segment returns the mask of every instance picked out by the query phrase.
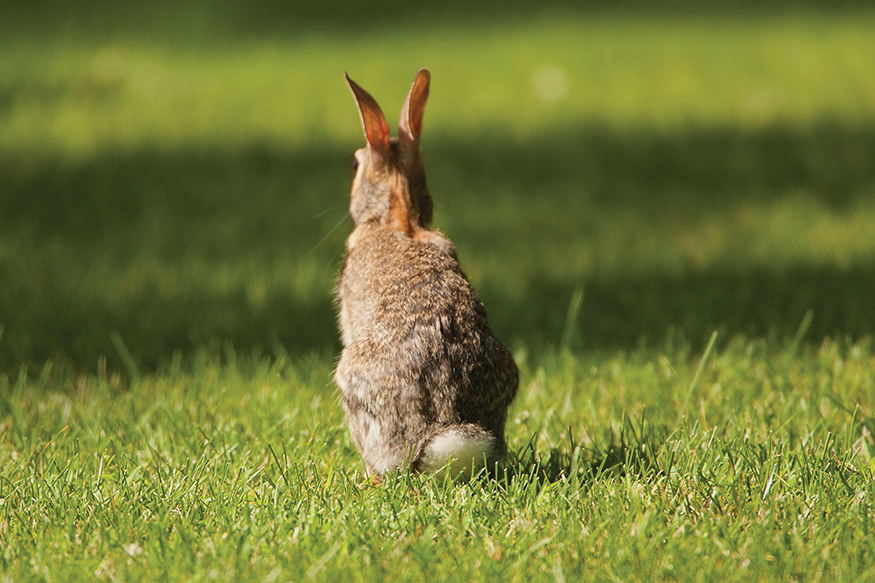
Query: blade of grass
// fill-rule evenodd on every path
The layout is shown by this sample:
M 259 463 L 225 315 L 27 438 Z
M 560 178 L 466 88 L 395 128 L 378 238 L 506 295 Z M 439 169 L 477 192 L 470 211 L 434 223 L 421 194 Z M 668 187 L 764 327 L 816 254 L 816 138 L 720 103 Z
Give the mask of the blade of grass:
M 131 383 L 138 381 L 140 377 L 140 373 L 137 365 L 121 336 L 117 331 L 113 331 L 110 335 L 110 339 L 117 352 L 128 375 Z
M 715 330 L 712 334 L 706 349 L 700 361 L 692 382 L 691 382 L 682 406 L 679 411 L 677 419 L 677 424 L 679 424 L 684 415 L 690 400 L 692 394 L 698 384 L 700 376 L 703 370 L 705 365 L 709 358 L 715 344 L 717 338 L 718 332 Z
M 577 329 L 577 320 L 582 304 L 584 296 L 583 288 L 579 287 L 574 291 L 571 299 L 566 317 L 565 324 L 563 330 L 560 348 L 563 352 L 571 350 L 575 332 Z
M 784 358 L 784 374 L 786 375 L 792 363 L 796 357 L 802 341 L 810 326 L 813 320 L 813 310 L 808 310 L 805 314 Z

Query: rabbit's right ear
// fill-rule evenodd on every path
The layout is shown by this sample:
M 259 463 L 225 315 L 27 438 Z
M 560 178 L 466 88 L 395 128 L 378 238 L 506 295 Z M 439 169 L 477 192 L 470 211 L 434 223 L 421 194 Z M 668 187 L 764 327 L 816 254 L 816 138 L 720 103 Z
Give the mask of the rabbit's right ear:
M 426 68 L 421 68 L 417 73 L 416 77 L 403 105 L 399 125 L 401 137 L 413 142 L 418 142 L 421 133 L 424 110 L 429 95 L 430 73 Z
M 371 149 L 381 152 L 388 152 L 390 147 L 390 130 L 384 114 L 374 98 L 351 79 L 344 73 L 345 78 L 356 102 L 366 139 Z

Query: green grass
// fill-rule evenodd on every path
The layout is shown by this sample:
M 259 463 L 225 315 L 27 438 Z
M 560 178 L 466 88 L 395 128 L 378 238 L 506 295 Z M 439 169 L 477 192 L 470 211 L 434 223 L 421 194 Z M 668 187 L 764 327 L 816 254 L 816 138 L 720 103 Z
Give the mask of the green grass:
M 807 310 L 814 310 L 813 336 L 870 334 L 875 313 L 868 291 L 873 282 L 875 151 L 875 22 L 871 13 L 769 15 L 756 18 L 712 15 L 658 16 L 609 13 L 539 17 L 528 23 L 435 22 L 388 36 L 312 28 L 307 33 L 212 36 L 195 30 L 192 40 L 128 32 L 2 34 L 0 137 L 0 276 L 7 282 L 0 290 L 0 367 L 14 371 L 22 361 L 39 368 L 47 358 L 69 357 L 93 371 L 101 354 L 120 365 L 109 336 L 117 331 L 138 360 L 151 367 L 170 355 L 229 340 L 237 347 L 269 349 L 277 340 L 293 352 L 337 350 L 330 295 L 348 222 L 333 230 L 345 212 L 350 154 L 361 143 L 359 124 L 340 73 L 345 69 L 375 93 L 389 112 L 397 111 L 415 70 L 427 63 L 435 76 L 423 144 L 437 207 L 437 223 L 457 242 L 464 264 L 504 338 L 534 349 L 559 342 L 568 302 L 577 290 L 585 292 L 580 324 L 585 347 L 634 346 L 642 338 L 659 341 L 670 327 L 700 339 L 716 328 L 750 335 L 791 334 Z
M 872 122 L 875 12 L 852 15 L 763 17 L 591 15 L 537 18 L 534 22 L 501 22 L 485 27 L 480 23 L 437 22 L 418 29 L 408 28 L 375 39 L 372 32 L 339 35 L 317 28 L 306 34 L 225 38 L 197 37 L 186 44 L 175 38 L 162 42 L 150 37 L 76 34 L 54 36 L 10 34 L 5 37 L 0 94 L 7 105 L 0 128 L 0 150 L 33 155 L 59 154 L 79 158 L 119 149 L 201 147 L 268 143 L 295 149 L 328 145 L 348 148 L 359 140 L 359 124 L 340 74 L 344 70 L 374 89 L 388 111 L 397 112 L 415 71 L 422 65 L 433 69 L 435 98 L 429 105 L 428 136 L 465 141 L 488 129 L 522 142 L 582 124 L 603 123 L 621 130 L 644 128 L 670 131 L 691 126 L 755 129 L 774 124 L 812 125 L 827 120 L 854 125 Z
M 503 478 L 455 485 L 417 476 L 399 476 L 376 488 L 368 483 L 336 402 L 327 359 L 225 355 L 222 360 L 203 352 L 127 384 L 108 372 L 86 377 L 51 369 L 36 378 L 3 379 L 0 389 L 3 410 L 0 491 L 0 534 L 3 572 L 14 580 L 298 580 L 446 579 L 559 580 L 871 580 L 874 540 L 873 509 L 875 356 L 869 343 L 825 343 L 818 348 L 739 339 L 717 344 L 699 368 L 700 355 L 681 345 L 624 354 L 574 356 L 559 352 L 531 363 L 522 357 L 523 385 L 508 425 L 514 455 Z
M 620 7 L 558 2 L 546 7 L 423 3 L 415 9 L 392 1 L 370 11 L 335 0 L 328 11 L 267 1 L 250 3 L 172 3 L 36 2 L 0 18 L 0 580 L 411 580 L 872 581 L 874 544 L 875 311 L 875 11 L 851 0 L 832 12 L 810 3 L 735 2 L 710 8 L 685 0 L 655 6 L 627 0 Z M 349 224 L 346 214 L 352 152 L 363 139 L 341 71 L 347 70 L 394 116 L 417 68 L 426 64 L 434 76 L 423 144 L 438 226 L 451 236 L 500 336 L 510 344 L 521 367 L 521 390 L 507 423 L 511 456 L 500 478 L 456 485 L 408 475 L 371 487 L 345 426 L 330 375 L 338 344 L 331 294 Z

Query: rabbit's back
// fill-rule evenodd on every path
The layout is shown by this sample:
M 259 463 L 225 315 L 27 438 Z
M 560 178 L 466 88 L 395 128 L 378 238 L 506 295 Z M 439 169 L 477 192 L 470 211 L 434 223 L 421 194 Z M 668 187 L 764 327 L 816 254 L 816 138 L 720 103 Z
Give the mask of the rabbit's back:
M 471 331 L 487 326 L 483 307 L 461 270 L 453 252 L 447 252 L 433 245 L 406 236 L 398 231 L 367 225 L 356 229 L 355 240 L 344 260 L 338 292 L 342 309 L 350 308 L 350 312 L 343 316 L 344 343 L 349 344 L 357 336 L 367 336 L 376 341 L 398 342 L 410 335 L 416 327 L 430 327 L 437 323 L 456 323 Z M 453 326 L 452 332 L 462 332 Z
M 509 351 L 495 337 L 489 328 L 484 307 L 463 274 L 453 253 L 436 245 L 407 237 L 391 229 L 362 226 L 344 261 L 339 288 L 341 323 L 345 346 L 337 371 L 347 409 L 367 411 L 380 420 L 382 433 L 392 433 L 390 426 L 405 434 L 405 443 L 421 443 L 433 427 L 461 422 L 479 425 L 496 437 L 498 454 L 504 451 L 503 430 L 507 408 L 517 390 L 518 372 Z

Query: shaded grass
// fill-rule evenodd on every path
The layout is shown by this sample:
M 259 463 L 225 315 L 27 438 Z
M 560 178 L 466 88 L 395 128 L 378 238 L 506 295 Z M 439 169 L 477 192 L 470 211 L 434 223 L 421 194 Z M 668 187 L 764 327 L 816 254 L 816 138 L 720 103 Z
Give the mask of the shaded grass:
M 0 295 L 0 369 L 16 371 L 22 361 L 37 370 L 47 358 L 65 358 L 92 372 L 103 355 L 114 369 L 123 366 L 113 332 L 143 368 L 152 369 L 173 355 L 228 341 L 243 351 L 282 345 L 295 354 L 337 352 L 330 293 L 348 223 L 340 223 L 346 209 L 351 151 L 361 144 L 359 125 L 339 73 L 346 68 L 377 95 L 387 110 L 396 112 L 414 70 L 427 63 L 435 75 L 424 144 L 439 226 L 451 236 L 502 337 L 534 351 L 568 341 L 587 350 L 658 342 L 670 332 L 700 339 L 715 329 L 754 336 L 791 334 L 805 313 L 814 310 L 811 336 L 862 337 L 872 332 L 873 187 L 875 180 L 872 96 L 875 47 L 871 13 L 779 12 L 750 19 L 731 14 L 603 12 L 583 17 L 565 5 L 527 21 L 434 20 L 384 36 L 365 31 L 340 35 L 315 25 L 305 34 L 222 34 L 211 18 L 233 23 L 225 3 L 205 16 L 205 4 L 185 3 L 180 10 L 205 18 L 189 41 L 172 36 L 168 5 L 142 11 L 168 26 L 134 32 L 124 26 L 124 4 L 105 12 L 106 23 L 82 24 L 103 4 L 73 3 L 70 28 L 15 33 L 15 9 L 0 40 Z M 573 327 L 568 325 L 568 306 L 578 291 L 583 303 Z
M 366 31 L 418 27 L 425 23 L 457 24 L 465 21 L 485 28 L 498 22 L 518 22 L 563 14 L 586 18 L 598 18 L 606 15 L 660 17 L 716 16 L 749 19 L 759 16 L 844 15 L 871 11 L 871 4 L 865 0 L 837 0 L 826 5 L 816 0 L 737 0 L 717 2 L 701 2 L 697 0 L 588 0 L 584 1 L 554 0 L 538 3 L 486 1 L 476 4 L 455 0 L 425 0 L 415 5 L 399 0 L 365 4 L 342 0 L 315 3 L 263 0 L 244 6 L 230 0 L 187 0 L 181 3 L 161 0 L 147 4 L 126 1 L 78 0 L 60 3 L 55 0 L 36 0 L 26 5 L 9 5 L 3 10 L 8 28 L 16 34 L 88 34 L 99 39 L 116 36 L 174 39 L 183 43 L 219 37 L 236 39 L 254 36 L 286 36 L 311 32 L 315 28 L 339 35 Z
M 574 349 L 630 347 L 643 340 L 658 343 L 670 332 L 701 339 L 717 327 L 727 333 L 792 335 L 805 313 L 814 310 L 810 338 L 869 335 L 875 323 L 872 301 L 875 209 L 872 205 L 874 139 L 871 130 L 833 125 L 804 130 L 777 127 L 755 132 L 704 131 L 619 133 L 597 126 L 521 146 L 482 134 L 473 145 L 434 138 L 426 144 L 438 225 L 452 237 L 500 335 L 532 350 L 559 344 L 565 332 L 574 331 Z M 117 331 L 137 361 L 151 368 L 174 353 L 228 340 L 243 351 L 281 344 L 294 353 L 337 351 L 331 291 L 349 221 L 342 222 L 348 190 L 348 151 L 331 149 L 289 152 L 267 146 L 259 148 L 108 155 L 91 162 L 44 162 L 26 171 L 9 167 L 0 172 L 0 276 L 7 282 L 0 291 L 1 362 L 14 371 L 20 362 L 39 364 L 52 356 L 66 356 L 92 370 L 102 354 L 121 366 L 109 335 Z M 571 330 L 567 327 L 568 306 L 576 290 L 582 291 L 582 306 Z

